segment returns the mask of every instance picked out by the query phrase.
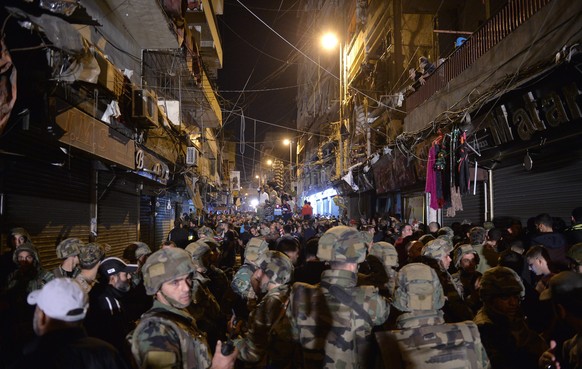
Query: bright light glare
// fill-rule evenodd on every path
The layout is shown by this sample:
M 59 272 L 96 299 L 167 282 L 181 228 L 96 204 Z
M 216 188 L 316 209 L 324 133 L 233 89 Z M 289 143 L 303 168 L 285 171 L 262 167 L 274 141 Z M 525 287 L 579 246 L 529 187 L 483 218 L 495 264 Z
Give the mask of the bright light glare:
M 327 33 L 322 37 L 321 41 L 322 45 L 325 49 L 331 49 L 335 48 L 339 41 L 336 35 L 332 33 Z
M 255 175 L 255 178 L 258 179 L 259 177 L 259 175 Z
M 253 198 L 250 202 L 250 206 L 254 208 L 256 208 L 258 206 L 259 202 L 259 200 L 255 198 Z
M 272 165 L 272 163 L 273 163 L 271 159 L 268 159 L 267 161 L 267 165 Z
M 284 139 L 283 141 L 284 145 L 289 145 L 291 141 L 288 139 Z

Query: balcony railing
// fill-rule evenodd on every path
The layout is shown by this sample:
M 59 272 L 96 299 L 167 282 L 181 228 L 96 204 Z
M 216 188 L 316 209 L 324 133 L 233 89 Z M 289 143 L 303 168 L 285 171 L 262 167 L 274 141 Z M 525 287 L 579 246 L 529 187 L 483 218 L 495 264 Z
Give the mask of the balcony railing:
M 426 83 L 406 99 L 406 109 L 408 114 L 438 91 L 444 88 L 447 84 L 475 62 L 479 58 L 492 48 L 552 0 L 509 0 L 508 4 L 484 24 L 466 40 L 462 46 L 458 48 L 426 79 Z

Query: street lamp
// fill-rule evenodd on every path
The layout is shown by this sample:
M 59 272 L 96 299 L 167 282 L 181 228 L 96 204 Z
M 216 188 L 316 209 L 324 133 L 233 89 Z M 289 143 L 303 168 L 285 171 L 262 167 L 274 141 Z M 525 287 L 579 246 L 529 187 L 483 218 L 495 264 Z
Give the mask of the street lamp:
M 285 145 L 289 145 L 290 165 L 289 176 L 290 174 L 290 190 L 292 189 L 291 184 L 291 183 L 293 179 L 293 161 L 292 150 L 292 146 L 294 143 L 294 141 L 288 139 L 284 139 L 283 142 Z
M 338 142 L 338 148 L 339 152 L 338 159 L 336 162 L 336 175 L 341 176 L 343 165 L 343 144 L 341 134 L 341 130 L 343 123 L 343 109 L 345 93 L 344 84 L 346 80 L 346 76 L 344 74 L 344 64 L 343 45 L 338 36 L 333 33 L 327 33 L 322 36 L 321 41 L 322 47 L 328 50 L 335 49 L 335 45 L 339 45 L 339 117 Z

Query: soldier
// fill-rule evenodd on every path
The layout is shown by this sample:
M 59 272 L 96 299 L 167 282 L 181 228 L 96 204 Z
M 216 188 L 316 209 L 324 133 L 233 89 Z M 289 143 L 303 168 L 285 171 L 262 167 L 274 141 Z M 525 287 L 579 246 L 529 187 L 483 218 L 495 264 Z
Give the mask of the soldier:
M 250 240 L 247 244 L 244 255 L 245 262 L 236 273 L 231 283 L 232 289 L 241 297 L 247 300 L 256 298 L 258 290 L 258 285 L 252 286 L 253 281 L 252 276 L 254 272 L 258 269 L 258 264 L 262 255 L 268 250 L 268 243 L 263 238 L 255 237 Z
M 186 248 L 186 251 L 191 254 L 193 263 L 195 267 L 192 280 L 192 291 L 193 303 L 187 309 L 197 322 L 199 328 L 207 334 L 207 340 L 211 348 L 215 346 L 218 339 L 224 335 L 226 327 L 226 320 L 224 316 L 221 312 L 220 306 L 216 298 L 208 288 L 211 281 L 205 274 L 210 252 L 210 248 L 204 241 L 200 240 L 189 244 Z
M 282 252 L 269 250 L 265 252 L 253 277 L 259 281 L 261 292 L 265 294 L 256 308 L 249 316 L 248 329 L 244 337 L 234 340 L 234 344 L 239 350 L 239 359 L 245 362 L 257 363 L 264 359 L 263 363 L 274 369 L 287 367 L 291 364 L 293 356 L 293 343 L 289 323 L 285 315 L 285 309 L 288 302 L 290 289 L 289 284 L 292 280 L 293 272 L 292 261 Z
M 81 286 L 84 292 L 88 295 L 95 283 L 97 283 L 96 279 L 99 266 L 101 261 L 105 256 L 105 249 L 107 246 L 96 243 L 90 243 L 80 247 L 79 261 L 80 261 L 79 265 L 81 270 L 75 279 Z
M 533 368 L 537 366 L 538 359 L 547 348 L 546 344 L 543 339 L 526 325 L 525 317 L 520 309 L 520 302 L 524 295 L 524 287 L 519 277 L 513 270 L 500 266 L 486 270 L 481 280 L 480 295 L 483 305 L 475 317 L 474 321 L 477 325 L 484 345 L 493 368 Z
M 460 368 L 488 368 L 489 362 L 476 325 L 470 321 L 459 323 L 445 323 L 441 309 L 444 305 L 445 299 L 442 287 L 434 270 L 423 263 L 413 263 L 405 266 L 398 272 L 397 283 L 392 305 L 404 313 L 396 318 L 397 330 L 375 333 L 381 349 L 383 360 L 386 368 L 427 368 L 431 369 Z
M 468 244 L 458 245 L 453 251 L 454 261 L 454 266 L 458 271 L 451 276 L 456 286 L 460 288 L 460 294 L 463 299 L 467 299 L 475 292 L 475 288 L 474 284 L 476 275 L 481 275 L 476 270 L 476 268 L 479 263 L 479 256 L 472 246 Z
M 567 257 L 570 261 L 569 266 L 569 270 L 573 271 L 577 273 L 582 274 L 582 242 L 574 245 L 569 249 L 567 253 Z
M 238 352 L 236 348 L 232 354 L 225 356 L 221 354 L 222 342 L 218 341 L 214 358 L 210 353 L 205 337 L 197 328 L 194 319 L 186 308 L 192 303 L 192 283 L 191 276 L 195 269 L 189 253 L 179 248 L 160 249 L 150 256 L 143 267 L 143 273 L 146 292 L 154 297 L 154 306 L 142 316 L 136 328 L 128 337 L 132 347 L 132 353 L 137 363 L 140 368 L 210 368 L 215 369 L 232 368 Z
M 396 268 L 398 267 L 398 255 L 395 247 L 388 242 L 380 241 L 372 244 L 369 249 L 369 253 L 366 258 L 366 262 L 361 264 L 358 284 L 363 285 L 372 285 L 378 287 L 382 295 L 388 297 L 392 295 L 395 287 Z
M 80 247 L 84 244 L 79 238 L 67 238 L 58 244 L 56 250 L 57 257 L 62 261 L 60 265 L 52 271 L 56 278 L 68 277 L 69 278 L 75 278 L 80 273 L 79 262 Z
M 287 315 L 291 323 L 294 340 L 299 342 L 302 352 L 303 367 L 307 369 L 314 368 L 369 368 L 371 355 L 371 332 L 373 327 L 385 323 L 389 313 L 389 306 L 387 300 L 379 295 L 378 288 L 371 286 L 356 286 L 358 264 L 364 261 L 368 244 L 371 240 L 369 234 L 360 232 L 350 226 L 336 226 L 325 232 L 320 238 L 317 258 L 330 262 L 331 269 L 323 272 L 321 284 L 317 286 L 300 283 L 293 284 Z
M 54 278 L 53 273 L 43 269 L 41 265 L 37 249 L 31 242 L 27 241 L 16 248 L 13 255 L 13 262 L 18 266 L 16 270 L 11 273 L 8 277 L 6 288 L 8 294 L 10 294 L 11 290 L 18 291 L 23 291 L 28 293 L 41 288 L 48 282 Z
M 457 286 L 453 281 L 448 271 L 451 261 L 450 255 L 452 245 L 448 238 L 442 237 L 429 242 L 422 250 L 422 255 L 421 259 L 423 263 L 428 265 L 434 269 L 438 276 L 444 291 L 446 298 L 445 306 L 443 308 L 445 316 L 445 321 L 449 323 L 460 322 L 467 320 L 472 320 L 473 314 L 468 305 L 463 300 L 461 296 L 461 286 Z

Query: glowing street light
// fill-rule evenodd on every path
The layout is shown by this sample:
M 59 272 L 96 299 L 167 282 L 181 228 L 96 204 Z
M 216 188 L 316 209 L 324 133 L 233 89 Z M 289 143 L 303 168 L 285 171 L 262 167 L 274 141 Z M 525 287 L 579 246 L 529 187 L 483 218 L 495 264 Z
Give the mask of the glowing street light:
M 290 191 L 292 186 L 291 183 L 293 179 L 293 160 L 292 149 L 294 142 L 293 140 L 288 139 L 284 139 L 283 142 L 285 145 L 289 145 L 290 165 L 289 176 L 290 174 Z
M 339 37 L 335 33 L 329 32 L 323 35 L 321 39 L 321 44 L 324 49 L 330 50 L 335 49 L 336 45 L 339 45 L 339 93 L 340 97 L 339 104 L 339 117 L 340 127 L 338 135 L 339 152 L 338 159 L 336 162 L 336 172 L 341 175 L 343 168 L 343 144 L 341 134 L 341 127 L 343 123 L 344 116 L 343 111 L 343 107 L 345 99 L 346 81 L 345 69 L 343 44 Z
M 333 49 L 339 44 L 339 40 L 337 36 L 333 33 L 330 32 L 323 35 L 321 41 L 322 46 L 326 49 L 331 50 L 329 49 Z

